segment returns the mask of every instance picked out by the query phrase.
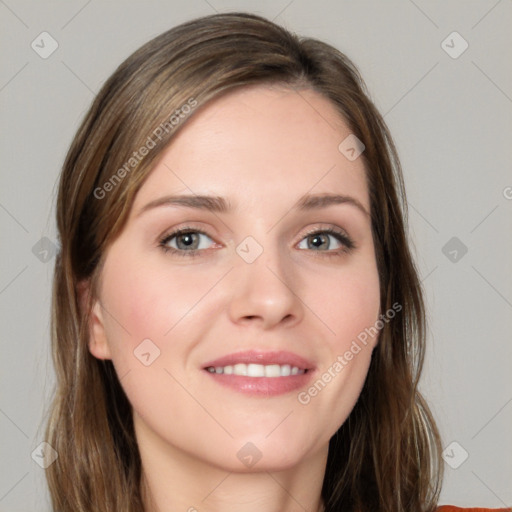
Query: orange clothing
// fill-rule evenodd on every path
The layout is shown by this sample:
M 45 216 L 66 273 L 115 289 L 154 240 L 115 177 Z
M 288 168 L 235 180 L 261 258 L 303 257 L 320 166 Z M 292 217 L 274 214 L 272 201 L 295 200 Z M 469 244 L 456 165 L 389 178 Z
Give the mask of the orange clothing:
M 512 508 L 501 508 L 497 509 L 483 508 L 470 508 L 460 507 L 449 505 L 443 505 L 438 508 L 436 512 L 512 512 Z

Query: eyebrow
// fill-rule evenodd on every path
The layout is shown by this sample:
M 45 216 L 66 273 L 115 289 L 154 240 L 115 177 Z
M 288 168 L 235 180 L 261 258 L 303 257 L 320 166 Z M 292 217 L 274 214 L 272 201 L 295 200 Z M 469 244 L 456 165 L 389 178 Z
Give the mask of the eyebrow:
M 233 210 L 233 207 L 229 200 L 219 196 L 195 195 L 173 195 L 162 197 L 154 200 L 143 206 L 137 215 L 138 217 L 147 211 L 158 207 L 167 206 L 179 206 L 196 209 L 205 210 L 217 213 L 227 213 Z M 299 211 L 308 211 L 325 208 L 334 205 L 348 204 L 355 207 L 365 215 L 369 217 L 369 213 L 359 200 L 351 196 L 335 194 L 306 194 L 299 199 L 292 208 Z

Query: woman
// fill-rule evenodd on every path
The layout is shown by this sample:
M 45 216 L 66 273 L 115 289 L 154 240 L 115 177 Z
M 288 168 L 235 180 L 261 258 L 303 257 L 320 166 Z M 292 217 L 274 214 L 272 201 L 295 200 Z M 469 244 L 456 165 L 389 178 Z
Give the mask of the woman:
M 58 383 L 46 437 L 59 456 L 46 472 L 55 511 L 263 510 L 268 511 L 436 511 L 443 471 L 439 433 L 427 405 L 417 389 L 425 350 L 425 316 L 420 282 L 407 245 L 405 196 L 398 157 L 387 127 L 368 97 L 356 67 L 341 53 L 321 41 L 301 39 L 259 16 L 231 13 L 200 18 L 177 27 L 147 43 L 124 62 L 102 88 L 75 137 L 64 164 L 58 196 L 57 217 L 61 246 L 55 269 L 53 303 L 53 351 Z

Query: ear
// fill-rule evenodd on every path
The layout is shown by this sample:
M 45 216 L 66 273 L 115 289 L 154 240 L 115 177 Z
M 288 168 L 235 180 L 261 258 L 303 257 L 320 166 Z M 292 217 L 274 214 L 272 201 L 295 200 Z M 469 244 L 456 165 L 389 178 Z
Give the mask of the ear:
M 92 298 L 92 304 L 91 311 L 89 315 L 88 328 L 88 344 L 89 352 L 95 357 L 99 359 L 111 359 L 111 351 L 107 339 L 104 321 L 104 311 L 98 298 Z M 91 298 L 91 292 L 90 279 L 79 283 L 77 288 L 80 306 L 82 314 L 86 314 Z

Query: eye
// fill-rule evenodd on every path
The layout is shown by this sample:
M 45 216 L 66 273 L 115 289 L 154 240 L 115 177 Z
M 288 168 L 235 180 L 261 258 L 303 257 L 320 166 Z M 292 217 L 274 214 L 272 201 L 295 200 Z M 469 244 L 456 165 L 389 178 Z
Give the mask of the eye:
M 198 251 L 206 249 L 211 245 L 204 238 L 208 239 L 214 243 L 212 239 L 207 234 L 200 230 L 192 228 L 180 228 L 166 235 L 160 240 L 159 245 L 166 252 L 171 252 L 183 256 L 194 256 Z
M 315 230 L 307 234 L 307 235 L 300 243 L 298 247 L 301 249 L 309 249 L 315 252 L 326 252 L 326 255 L 340 255 L 340 253 L 346 253 L 355 248 L 355 244 L 349 236 L 343 232 L 331 228 L 327 228 L 329 229 Z
M 201 252 L 211 247 L 215 242 L 204 232 L 198 229 L 190 227 L 185 227 L 173 231 L 165 235 L 159 242 L 159 246 L 166 252 L 170 252 L 179 256 L 192 257 L 199 256 Z M 315 252 L 326 253 L 322 256 L 339 256 L 349 252 L 356 247 L 351 238 L 345 233 L 332 228 L 318 229 L 309 232 L 298 245 L 298 249 L 307 249 Z

